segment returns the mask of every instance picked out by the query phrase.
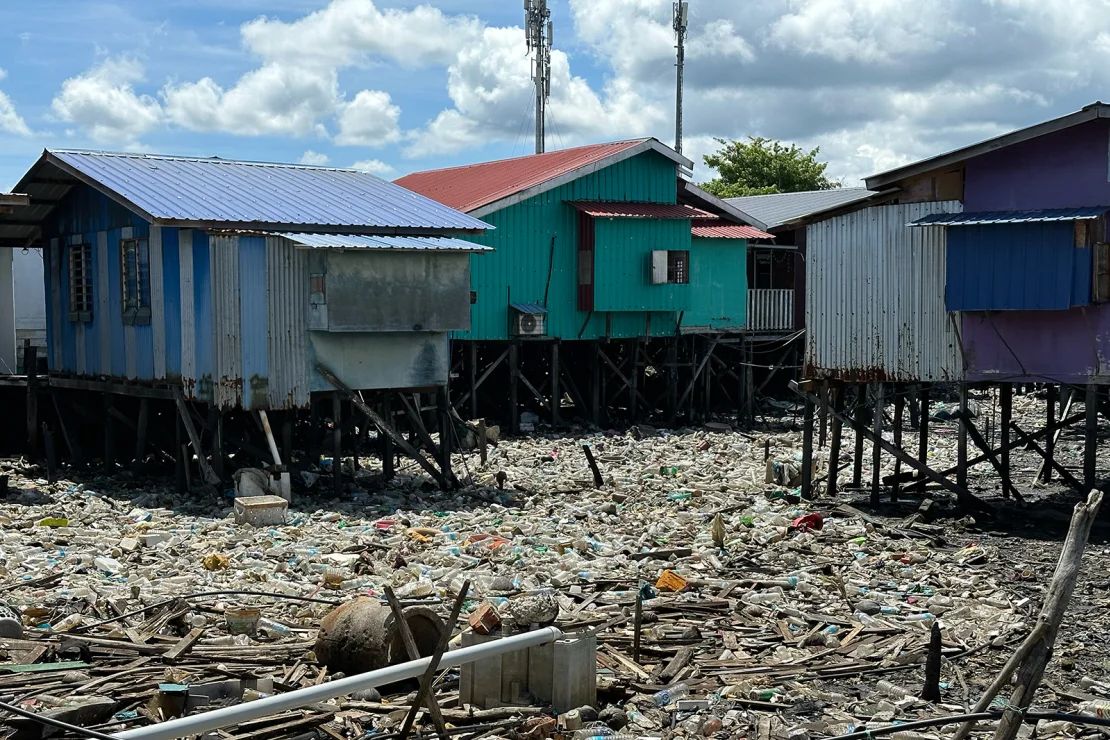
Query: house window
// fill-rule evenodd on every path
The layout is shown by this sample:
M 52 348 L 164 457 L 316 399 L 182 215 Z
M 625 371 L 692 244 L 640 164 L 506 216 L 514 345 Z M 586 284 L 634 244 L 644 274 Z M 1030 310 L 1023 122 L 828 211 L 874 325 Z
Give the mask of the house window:
M 144 239 L 125 239 L 120 242 L 122 313 L 124 324 L 150 324 L 150 267 L 148 242 Z
M 689 252 L 685 250 L 670 250 L 668 254 L 667 271 L 668 283 L 674 283 L 685 284 L 689 282 Z
M 76 322 L 87 322 L 92 320 L 92 270 L 91 244 L 80 244 L 72 247 L 69 252 L 68 270 L 69 274 L 69 320 Z

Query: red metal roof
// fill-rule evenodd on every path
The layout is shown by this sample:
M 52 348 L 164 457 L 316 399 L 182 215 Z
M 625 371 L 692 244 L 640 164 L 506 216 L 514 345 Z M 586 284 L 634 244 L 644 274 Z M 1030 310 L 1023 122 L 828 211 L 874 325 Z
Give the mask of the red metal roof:
M 687 205 L 626 202 L 587 202 L 579 201 L 570 203 L 574 208 L 587 215 L 596 217 L 639 218 L 674 219 L 716 219 L 717 217 L 710 213 Z
M 398 179 L 394 183 L 463 212 L 469 212 L 599 161 L 641 144 L 647 139 L 632 140 L 585 146 L 509 159 L 414 173 Z
M 774 239 L 773 235 L 752 226 L 736 224 L 719 219 L 713 223 L 699 223 L 692 226 L 691 232 L 693 237 L 712 238 L 749 239 Z

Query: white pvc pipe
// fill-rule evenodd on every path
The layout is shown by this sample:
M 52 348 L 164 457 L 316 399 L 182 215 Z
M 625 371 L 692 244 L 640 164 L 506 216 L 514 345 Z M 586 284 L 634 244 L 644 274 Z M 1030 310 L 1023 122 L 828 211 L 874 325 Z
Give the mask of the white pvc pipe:
M 431 661 L 430 657 L 420 659 L 349 677 L 195 715 L 178 718 L 157 724 L 125 731 L 112 736 L 119 740 L 173 740 L 257 719 L 359 691 L 422 676 Z M 445 652 L 439 664 L 440 668 L 456 667 L 484 658 L 546 644 L 563 638 L 563 632 L 554 626 Z

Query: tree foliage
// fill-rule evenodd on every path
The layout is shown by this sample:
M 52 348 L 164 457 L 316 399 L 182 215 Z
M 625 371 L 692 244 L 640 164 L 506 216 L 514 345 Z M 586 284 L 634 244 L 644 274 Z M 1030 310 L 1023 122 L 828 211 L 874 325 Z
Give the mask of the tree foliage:
M 718 177 L 701 185 L 704 189 L 722 198 L 776 193 L 831 189 L 840 185 L 824 176 L 828 163 L 818 161 L 819 147 L 806 151 L 795 145 L 786 145 L 781 142 L 761 137 L 749 137 L 747 141 L 739 140 L 715 139 L 721 145 L 716 153 L 704 156 L 704 162 L 718 172 Z

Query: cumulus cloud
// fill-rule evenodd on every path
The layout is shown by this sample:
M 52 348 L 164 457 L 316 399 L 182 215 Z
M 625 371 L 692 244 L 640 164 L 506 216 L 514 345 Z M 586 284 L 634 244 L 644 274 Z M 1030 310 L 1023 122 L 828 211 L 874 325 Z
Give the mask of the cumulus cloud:
M 144 79 L 143 65 L 134 58 L 107 58 L 84 73 L 65 80 L 60 91 L 52 101 L 51 108 L 57 118 L 85 130 L 94 141 L 101 144 L 131 146 L 137 145 L 139 137 L 158 126 L 163 118 L 162 106 L 151 96 L 137 93 L 133 86 Z
M 389 93 L 380 91 L 364 90 L 358 93 L 352 101 L 342 106 L 338 117 L 339 131 L 334 140 L 340 145 L 361 146 L 377 146 L 396 141 L 401 135 L 399 124 L 400 108 L 393 103 Z
M 298 160 L 299 164 L 320 166 L 328 164 L 330 158 L 325 154 L 311 150 L 306 150 Z
M 368 159 L 355 162 L 349 167 L 352 169 L 370 173 L 382 177 L 388 177 L 393 175 L 396 171 L 394 167 L 378 159 Z
M 30 135 L 31 132 L 24 120 L 17 112 L 13 103 L 6 93 L 0 90 L 0 132 L 4 132 L 24 136 Z M 7 75 L 6 71 L 0 67 L 0 80 L 4 80 Z

